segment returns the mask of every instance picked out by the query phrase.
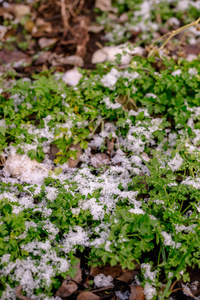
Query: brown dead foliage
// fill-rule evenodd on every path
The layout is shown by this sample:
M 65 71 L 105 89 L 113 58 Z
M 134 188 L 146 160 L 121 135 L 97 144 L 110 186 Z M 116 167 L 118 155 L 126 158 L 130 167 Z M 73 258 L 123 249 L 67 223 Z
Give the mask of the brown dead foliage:
M 21 300 L 34 300 L 32 298 L 24 296 L 22 293 L 22 287 L 21 286 L 17 286 L 15 290 L 15 293 L 17 297 Z

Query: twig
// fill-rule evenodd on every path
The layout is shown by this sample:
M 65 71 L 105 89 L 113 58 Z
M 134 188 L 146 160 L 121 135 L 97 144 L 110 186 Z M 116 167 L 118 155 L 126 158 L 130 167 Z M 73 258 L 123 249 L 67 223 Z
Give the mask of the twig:
M 199 300 L 199 298 L 198 298 L 188 291 L 183 288 L 182 289 L 183 291 L 189 295 L 189 296 L 194 298 L 195 299 Z
M 78 13 L 82 10 L 85 0 L 80 0 L 80 2 L 77 10 L 78 12 Z
M 154 55 L 161 50 L 163 50 L 166 45 L 173 37 L 189 28 L 193 26 L 195 27 L 196 26 L 200 23 L 200 18 L 197 19 L 197 20 L 189 24 L 185 25 L 180 28 L 176 30 L 174 30 L 165 34 L 159 38 L 155 40 L 152 44 L 156 43 L 159 39 L 160 40 L 164 39 L 167 35 L 168 37 L 164 42 L 161 47 L 157 48 L 156 50 L 155 46 L 150 52 L 148 56 L 149 57 L 153 56 Z
M 67 15 L 66 6 L 65 0 L 61 0 L 61 14 L 64 28 L 64 32 L 63 34 L 65 37 L 68 32 L 69 28 L 68 18 L 69 20 L 69 12 Z
M 200 18 L 197 19 L 197 20 L 180 28 L 169 33 L 170 35 L 163 44 L 158 50 L 162 50 L 166 45 L 169 41 L 169 40 L 181 32 L 189 28 L 189 27 L 196 26 L 199 24 L 200 20 Z M 165 36 L 164 34 L 163 38 Z
M 172 291 L 175 285 L 178 281 L 179 280 L 175 280 L 171 286 L 170 289 Z

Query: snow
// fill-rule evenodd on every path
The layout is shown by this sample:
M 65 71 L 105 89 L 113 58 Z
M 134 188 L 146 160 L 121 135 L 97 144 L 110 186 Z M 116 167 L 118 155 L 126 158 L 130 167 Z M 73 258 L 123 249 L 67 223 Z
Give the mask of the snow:
M 104 86 L 109 88 L 113 88 L 115 85 L 117 81 L 121 75 L 121 74 L 117 69 L 113 68 L 112 67 L 111 71 L 102 77 L 101 81 Z
M 99 288 L 99 287 L 103 287 L 113 285 L 113 279 L 111 275 L 105 276 L 104 274 L 100 274 L 94 277 L 94 282 L 95 286 Z
M 31 160 L 26 154 L 22 155 L 16 154 L 14 148 L 13 150 L 8 157 L 4 165 L 3 171 L 5 175 L 5 177 L 15 177 L 22 181 L 29 183 L 41 183 L 45 177 L 47 177 L 49 171 L 44 164 L 40 163 L 39 163 L 35 160 Z
M 151 265 L 148 263 L 142 263 L 141 265 L 141 269 L 146 271 L 145 272 L 144 274 L 143 272 L 144 277 L 146 280 L 149 279 L 152 281 L 155 281 L 156 277 L 157 271 L 151 271 Z
M 181 166 L 183 162 L 183 160 L 179 154 L 177 152 L 175 156 L 172 160 L 171 159 L 168 163 L 168 164 L 170 168 L 173 172 L 177 171 Z
M 181 247 L 181 244 L 179 243 L 176 244 L 172 239 L 172 238 L 171 234 L 167 233 L 166 231 L 162 231 L 162 235 L 164 239 L 164 245 L 168 246 L 172 246 L 173 248 L 177 248 L 177 249 Z
M 82 74 L 79 72 L 77 67 L 74 67 L 74 68 L 68 71 L 63 75 L 62 80 L 67 84 L 70 86 L 76 86 L 79 82 L 82 77 Z
M 183 72 L 179 69 L 176 70 L 171 73 L 172 76 L 181 76 L 179 75 Z
M 152 286 L 149 282 L 146 282 L 144 288 L 144 292 L 146 299 L 147 300 L 151 300 L 154 296 L 155 294 L 156 296 L 156 288 Z

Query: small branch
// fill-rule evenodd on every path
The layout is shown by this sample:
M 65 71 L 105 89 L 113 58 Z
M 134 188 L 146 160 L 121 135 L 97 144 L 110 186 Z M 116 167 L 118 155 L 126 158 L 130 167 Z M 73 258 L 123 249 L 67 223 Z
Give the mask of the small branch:
M 154 47 L 153 48 L 150 52 L 148 56 L 148 57 L 153 56 L 158 52 L 161 50 L 163 50 L 166 45 L 173 37 L 189 28 L 193 26 L 195 27 L 196 26 L 200 23 L 200 18 L 197 19 L 197 20 L 189 24 L 185 25 L 180 28 L 176 30 L 174 30 L 165 34 L 159 38 L 154 41 L 151 46 L 158 41 L 164 39 L 167 35 L 168 37 L 164 42 L 161 47 L 158 48 Z
M 61 0 L 61 14 L 64 28 L 64 32 L 63 34 L 65 37 L 68 32 L 69 28 L 68 18 L 69 20 L 69 15 L 66 11 L 66 5 L 65 0 Z
M 200 20 L 200 18 L 197 19 L 197 20 L 180 28 L 176 30 L 173 30 L 170 35 L 163 44 L 158 50 L 162 50 L 164 48 L 171 38 L 172 38 L 176 35 L 185 30 L 189 28 L 189 27 L 196 26 L 199 24 Z

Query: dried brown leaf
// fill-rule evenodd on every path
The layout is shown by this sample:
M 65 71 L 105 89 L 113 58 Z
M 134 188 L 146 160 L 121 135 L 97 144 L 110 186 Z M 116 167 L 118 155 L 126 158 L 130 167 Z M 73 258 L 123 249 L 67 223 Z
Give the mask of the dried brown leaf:
M 27 31 L 31 33 L 34 27 L 34 22 L 32 20 L 28 20 L 25 24 L 24 26 Z
M 64 57 L 56 57 L 54 54 L 54 59 L 52 60 L 52 64 L 53 66 L 64 65 L 72 65 L 74 66 L 83 67 L 84 63 L 83 59 L 79 56 L 75 55 Z
M 103 29 L 104 31 L 105 26 L 103 25 L 93 24 L 89 26 L 88 25 L 88 30 L 89 32 L 98 33 L 102 31 Z
M 28 5 L 18 4 L 13 5 L 10 9 L 12 9 L 14 14 L 17 19 L 20 19 L 26 15 L 30 14 L 31 13 L 30 8 Z
M 1 64 L 14 63 L 22 61 L 24 63 L 28 64 L 32 62 L 32 58 L 29 56 L 20 51 L 16 50 L 10 51 L 6 49 L 4 49 L 0 51 L 0 62 Z
M 82 281 L 82 271 L 80 265 L 80 259 L 77 265 L 72 268 L 74 268 L 78 271 L 77 272 L 74 278 L 73 279 L 76 283 L 80 284 Z
M 127 283 L 131 283 L 135 278 L 135 277 L 138 273 L 138 271 L 136 270 L 129 270 L 125 272 L 120 276 L 116 278 L 117 280 L 122 281 Z
M 119 20 L 120 23 L 124 23 L 128 21 L 128 17 L 127 13 L 122 13 L 124 14 L 120 15 Z
M 115 98 L 115 102 L 122 104 L 123 108 L 123 110 L 132 110 L 136 111 L 138 110 L 137 106 L 135 102 L 132 98 L 128 98 L 128 96 L 126 95 L 118 95 L 116 99 Z
M 35 32 L 39 32 L 38 31 L 42 32 L 51 33 L 52 31 L 52 24 L 49 22 L 47 22 L 40 18 L 37 18 L 35 24 L 35 29 L 34 27 Z
M 78 285 L 74 282 L 70 280 L 64 280 L 61 286 L 56 293 L 56 296 L 63 298 L 71 296 L 73 293 L 77 291 L 78 287 Z
M 42 53 L 34 63 L 36 66 L 39 65 L 43 64 L 49 61 L 49 60 L 51 56 L 51 52 L 50 51 L 46 51 Z
M 190 54 L 199 55 L 200 51 L 200 43 L 198 43 L 194 45 L 190 45 L 188 44 L 183 47 L 182 46 L 183 53 L 184 51 L 186 55 Z
M 145 300 L 144 291 L 143 292 L 143 287 L 142 287 L 138 285 L 130 285 L 131 293 L 129 299 L 130 300 Z
M 68 161 L 68 167 L 71 168 L 75 168 L 78 164 L 80 160 L 80 157 L 82 153 L 82 149 L 79 143 L 75 145 L 73 144 L 71 145 L 70 150 L 74 150 L 78 151 L 76 153 L 76 159 L 70 158 Z
M 95 293 L 89 292 L 85 291 L 87 292 L 83 292 L 78 295 L 77 300 L 100 300 L 100 297 L 99 296 L 94 294 Z
M 21 300 L 34 300 L 32 298 L 24 296 L 22 293 L 22 287 L 21 286 L 17 286 L 15 290 L 15 293 L 17 297 Z
M 115 266 L 111 267 L 92 267 L 90 270 L 90 275 L 94 277 L 100 274 L 104 274 L 106 276 L 110 275 L 114 278 L 119 277 L 123 272 L 122 268 L 119 266 Z
M 55 158 L 56 160 L 56 155 L 59 151 L 58 147 L 56 145 L 52 144 L 51 143 L 50 148 L 49 159 L 53 161 Z
M 114 144 L 115 138 L 113 138 L 110 140 L 107 136 L 106 140 L 107 146 L 107 152 L 110 156 L 111 153 L 114 149 Z
M 102 11 L 115 11 L 117 10 L 113 8 L 111 4 L 111 0 L 96 0 L 95 5 L 95 7 L 100 9 Z
M 43 37 L 39 39 L 38 43 L 41 49 L 43 49 L 54 45 L 58 40 L 57 38 L 47 38 Z

